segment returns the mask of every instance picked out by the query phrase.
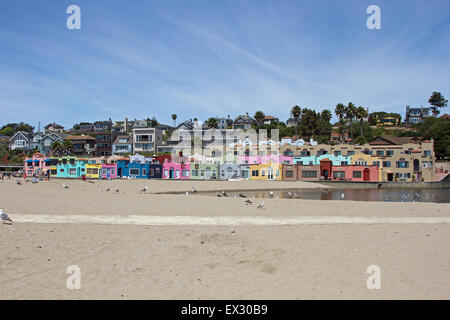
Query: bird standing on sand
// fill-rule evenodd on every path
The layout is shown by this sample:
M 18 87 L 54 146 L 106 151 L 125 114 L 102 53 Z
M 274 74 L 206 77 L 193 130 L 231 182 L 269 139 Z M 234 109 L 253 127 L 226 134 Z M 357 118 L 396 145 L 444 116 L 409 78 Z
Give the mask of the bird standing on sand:
M 345 195 L 342 191 L 341 196 L 341 198 L 344 199 L 345 197 Z
M 0 216 L 3 224 L 7 223 L 6 222 L 6 221 L 10 221 L 12 224 L 13 220 L 5 213 L 4 213 L 2 209 L 0 209 Z
M 222 191 L 222 195 L 225 197 L 229 197 L 228 196 L 225 191 Z
M 294 193 L 294 198 L 298 198 L 299 196 L 297 192 Z
M 186 192 L 186 196 L 190 195 L 189 194 L 189 192 Z
M 245 205 L 251 205 L 253 202 L 250 200 L 248 199 L 244 201 Z
M 272 198 L 273 198 L 274 194 L 271 190 L 269 193 L 269 197 Z
M 239 197 L 244 198 L 248 197 L 247 196 L 241 193 L 239 193 Z
M 148 188 L 146 185 L 144 188 L 139 191 L 142 193 L 146 193 L 146 192 Z
M 292 194 L 289 190 L 288 194 L 289 198 L 292 198 Z
M 65 189 L 69 189 L 69 187 L 67 185 L 63 184 L 63 188 Z
M 264 201 L 260 203 L 257 207 L 258 209 L 262 209 L 264 206 Z
M 216 193 L 216 197 L 222 197 L 217 191 Z
M 192 187 L 192 192 L 195 193 L 198 191 L 194 188 L 196 187 Z
M 115 193 L 120 193 L 120 191 L 121 190 L 117 189 L 116 188 Z
M 21 180 L 17 179 L 16 182 L 19 186 L 20 185 L 22 184 Z
M 106 187 L 106 192 L 109 192 L 110 190 L 110 188 L 108 187 Z

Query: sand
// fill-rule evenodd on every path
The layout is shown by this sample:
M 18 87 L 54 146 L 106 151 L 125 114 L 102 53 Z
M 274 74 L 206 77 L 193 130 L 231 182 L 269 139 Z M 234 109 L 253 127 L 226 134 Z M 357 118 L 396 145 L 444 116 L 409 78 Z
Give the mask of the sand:
M 14 219 L 30 218 L 32 222 L 18 222 L 11 225 L 0 225 L 0 293 L 2 299 L 304 299 L 450 299 L 450 223 L 444 222 L 450 215 L 450 204 L 420 203 L 394 203 L 265 199 L 264 209 L 244 205 L 243 199 L 177 194 L 155 194 L 159 192 L 190 191 L 193 185 L 199 190 L 295 189 L 315 187 L 319 185 L 303 182 L 233 181 L 229 182 L 136 180 L 132 181 L 97 181 L 93 184 L 79 181 L 54 179 L 45 183 L 17 185 L 14 180 L 0 181 L 0 206 Z M 278 225 L 234 224 L 176 225 L 151 225 L 154 217 L 195 220 L 200 218 L 233 221 L 248 217 L 256 221 L 271 219 L 282 221 L 312 217 L 324 219 L 315 224 L 289 223 Z M 377 264 L 381 269 L 381 290 L 368 290 L 366 268 Z M 81 289 L 69 290 L 66 286 L 68 265 L 78 265 L 81 270 Z M 146 218 L 150 225 L 120 224 L 130 215 Z M 55 223 L 37 223 L 45 215 L 55 216 Z M 424 218 L 440 218 L 440 222 L 424 223 Z M 332 219 L 351 219 L 347 223 L 333 223 Z M 104 192 L 108 185 L 112 191 L 118 188 L 120 193 Z M 146 195 L 139 192 L 146 184 L 149 190 Z M 360 217 L 368 223 L 351 223 Z M 91 220 L 100 215 L 105 223 Z M 75 216 L 87 216 L 85 223 Z M 61 188 L 64 182 L 70 189 Z

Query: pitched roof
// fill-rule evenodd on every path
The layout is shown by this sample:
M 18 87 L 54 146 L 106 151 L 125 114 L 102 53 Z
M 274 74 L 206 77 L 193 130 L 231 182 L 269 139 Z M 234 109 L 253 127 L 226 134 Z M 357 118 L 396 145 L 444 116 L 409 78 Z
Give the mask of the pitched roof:
M 97 140 L 93 137 L 88 135 L 80 135 L 78 136 L 73 135 L 66 137 L 65 140 Z
M 387 145 L 385 144 L 394 145 L 400 145 L 410 143 L 416 143 L 420 142 L 421 138 L 419 137 L 399 137 L 391 136 L 385 135 L 387 136 L 379 136 L 375 137 L 374 141 L 373 141 L 368 144 L 373 145 Z

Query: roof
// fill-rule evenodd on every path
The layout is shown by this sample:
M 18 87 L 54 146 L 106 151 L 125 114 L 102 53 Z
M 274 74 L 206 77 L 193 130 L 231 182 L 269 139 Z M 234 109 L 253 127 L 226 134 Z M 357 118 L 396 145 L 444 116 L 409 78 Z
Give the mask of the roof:
M 267 120 L 278 120 L 278 118 L 270 115 L 266 115 L 264 119 Z
M 119 139 L 127 139 L 127 143 L 126 141 L 127 145 L 128 143 L 132 143 L 132 139 L 131 135 L 120 135 L 114 140 L 113 144 L 119 144 L 124 142 L 119 142 Z
M 64 126 L 61 125 L 54 122 L 52 123 L 50 123 L 43 128 L 47 128 L 51 126 L 52 126 L 56 128 L 62 128 L 63 130 Z
M 73 135 L 66 137 L 65 140 L 97 140 L 93 137 L 88 135 L 80 135 L 78 136 Z
M 399 137 L 391 136 L 385 135 L 387 136 L 379 136 L 375 137 L 374 141 L 373 141 L 368 144 L 373 145 L 400 145 L 410 143 L 415 143 L 420 142 L 421 138 L 419 137 Z
M 450 115 L 449 114 L 445 114 L 441 116 L 438 118 L 449 119 L 450 117 Z

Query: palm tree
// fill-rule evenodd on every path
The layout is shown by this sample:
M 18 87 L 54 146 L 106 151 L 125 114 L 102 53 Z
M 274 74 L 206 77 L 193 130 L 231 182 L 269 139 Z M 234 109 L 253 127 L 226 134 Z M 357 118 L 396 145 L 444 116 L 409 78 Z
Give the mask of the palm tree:
M 330 110 L 326 109 L 324 109 L 321 113 L 320 117 L 325 121 L 327 122 L 331 122 L 330 121 L 332 117 L 332 114 Z
M 345 132 L 347 128 L 346 126 L 346 122 L 345 120 L 341 118 L 338 122 L 337 124 L 338 126 L 338 131 L 341 137 L 341 143 L 344 143 L 345 141 Z
M 361 106 L 358 106 L 356 110 L 356 116 L 360 121 L 360 128 L 361 134 L 359 135 L 363 136 L 363 121 L 368 115 L 368 113 L 366 109 Z
M 338 103 L 335 108 L 335 114 L 340 118 L 338 119 L 342 119 L 345 113 L 345 109 L 346 109 L 345 105 L 342 103 Z
M 58 141 L 54 141 L 51 145 L 51 146 L 50 150 L 53 155 L 58 156 L 59 156 L 61 151 L 62 147 L 61 143 Z
M 64 155 L 70 155 L 72 153 L 73 145 L 72 141 L 68 140 L 64 140 L 64 141 L 61 146 L 61 150 Z
M 218 122 L 216 118 L 211 118 L 213 117 L 209 118 L 206 122 L 207 126 L 210 128 L 215 128 L 213 129 L 217 128 L 218 124 Z
M 172 116 L 171 116 L 173 121 L 174 127 L 176 127 L 176 123 L 177 115 L 176 114 L 172 114 Z
M 301 112 L 301 108 L 297 105 L 296 105 L 291 108 L 291 115 L 294 119 L 295 123 L 295 139 L 297 139 L 297 133 L 298 119 L 300 118 Z
M 257 111 L 256 113 L 255 111 L 254 118 L 256 122 L 257 122 L 258 126 L 262 126 L 264 122 L 265 116 L 265 114 L 261 111 Z
M 350 124 L 350 130 L 351 138 L 353 141 L 353 118 L 356 114 L 356 106 L 351 102 L 349 102 L 347 107 L 345 109 L 345 117 L 349 120 Z

